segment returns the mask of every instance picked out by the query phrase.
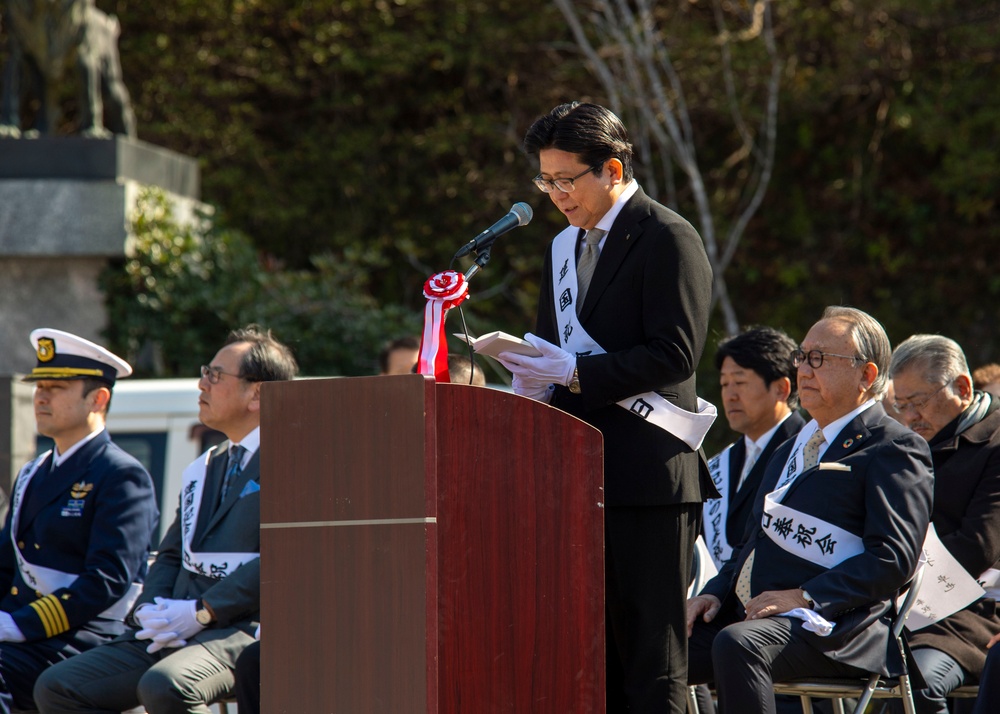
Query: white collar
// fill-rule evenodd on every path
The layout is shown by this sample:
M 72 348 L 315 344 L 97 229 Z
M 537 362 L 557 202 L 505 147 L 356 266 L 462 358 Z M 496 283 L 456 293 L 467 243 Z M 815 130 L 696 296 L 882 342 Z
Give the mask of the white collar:
M 56 468 L 105 430 L 105 426 L 103 425 L 96 430 L 77 442 L 64 453 L 59 453 L 58 448 L 53 446 L 52 468 Z
M 822 429 L 825 441 L 820 447 L 818 457 L 822 457 L 828 447 L 849 422 L 876 404 L 876 400 L 871 398 L 847 414 L 835 420 Z M 800 432 L 796 444 L 804 444 L 815 432 L 820 427 L 814 418 Z
M 634 178 L 625 188 L 609 211 L 599 220 L 595 227 L 605 231 L 605 235 L 600 242 L 601 248 L 606 238 L 607 234 L 611 229 L 615 221 L 627 202 L 639 189 L 639 184 Z
M 761 452 L 765 449 L 782 423 L 791 416 L 791 411 L 781 419 L 769 430 L 762 435 L 759 439 L 755 441 L 744 435 L 745 446 L 747 454 L 753 453 L 752 449 L 756 448 Z

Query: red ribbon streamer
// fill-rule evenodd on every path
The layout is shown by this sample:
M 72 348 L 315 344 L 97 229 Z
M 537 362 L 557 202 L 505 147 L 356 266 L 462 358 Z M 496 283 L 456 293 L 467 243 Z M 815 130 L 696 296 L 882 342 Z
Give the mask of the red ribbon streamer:
M 468 284 L 463 274 L 453 270 L 446 270 L 430 277 L 424 284 L 423 293 L 426 300 L 424 324 L 417 367 L 417 373 L 428 375 L 433 374 L 438 382 L 451 382 L 448 367 L 448 354 L 445 327 L 447 312 L 460 304 L 469 297 Z

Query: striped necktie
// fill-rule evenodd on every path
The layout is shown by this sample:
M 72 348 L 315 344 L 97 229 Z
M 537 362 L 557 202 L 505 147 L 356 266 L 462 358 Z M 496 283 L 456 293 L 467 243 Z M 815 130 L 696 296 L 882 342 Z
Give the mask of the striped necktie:
M 751 586 L 751 577 L 755 553 L 755 549 L 750 552 L 739 574 L 735 588 L 736 594 L 745 606 L 752 597 Z M 819 461 L 819 449 L 825 441 L 822 429 L 817 429 L 815 433 L 808 439 L 803 449 L 803 472 L 817 465 Z
M 219 503 L 221 504 L 225 499 L 232 481 L 238 476 L 242 469 L 242 460 L 246 451 L 245 447 L 238 445 L 230 447 L 227 466 L 220 494 Z

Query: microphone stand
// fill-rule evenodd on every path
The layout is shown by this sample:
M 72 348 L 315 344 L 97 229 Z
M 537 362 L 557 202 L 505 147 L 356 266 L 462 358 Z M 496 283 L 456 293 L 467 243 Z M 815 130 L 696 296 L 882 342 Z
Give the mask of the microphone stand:
M 490 244 L 477 253 L 477 256 L 475 261 L 466 272 L 464 276 L 467 281 L 487 265 L 491 258 L 491 252 L 492 244 Z

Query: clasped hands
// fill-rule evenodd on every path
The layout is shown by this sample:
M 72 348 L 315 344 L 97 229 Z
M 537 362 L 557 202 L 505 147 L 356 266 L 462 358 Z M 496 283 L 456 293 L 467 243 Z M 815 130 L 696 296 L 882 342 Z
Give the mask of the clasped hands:
M 556 384 L 565 386 L 570 384 L 576 365 L 576 356 L 549 342 L 528 332 L 523 338 L 541 352 L 541 356 L 528 356 L 512 352 L 502 352 L 497 357 L 498 361 L 513 374 L 512 387 L 516 394 L 547 403 L 551 395 L 550 385 Z
M 802 589 L 796 588 L 787 590 L 775 591 L 766 591 L 751 599 L 745 606 L 746 620 L 754 620 L 775 616 L 799 608 L 808 608 L 809 604 L 802 595 Z M 721 602 L 714 595 L 704 594 L 690 598 L 687 602 L 687 608 L 686 615 L 688 636 L 691 636 L 695 621 L 700 617 L 705 623 L 713 621 L 721 606 Z
M 146 651 L 152 654 L 164 648 L 178 648 L 187 645 L 187 639 L 201 631 L 205 627 L 196 620 L 196 600 L 180 600 L 158 597 L 154 597 L 154 604 L 146 603 L 134 612 L 134 616 L 142 628 L 135 635 L 137 639 L 152 640 Z

